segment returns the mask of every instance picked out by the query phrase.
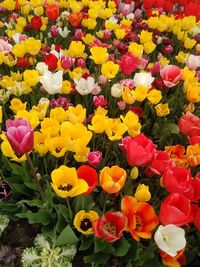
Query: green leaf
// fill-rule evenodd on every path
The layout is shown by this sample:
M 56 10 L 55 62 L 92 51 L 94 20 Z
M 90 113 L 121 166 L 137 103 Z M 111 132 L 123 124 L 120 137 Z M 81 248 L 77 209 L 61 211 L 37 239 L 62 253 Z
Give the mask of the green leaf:
M 81 240 L 81 246 L 79 248 L 80 251 L 83 251 L 89 249 L 92 244 L 94 240 L 93 241 L 93 236 L 88 236 L 90 235 L 86 236 L 88 235 L 84 236 L 83 236 Z
M 158 257 L 154 257 L 153 259 L 150 259 L 146 261 L 145 262 L 142 266 L 143 267 L 147 267 L 151 266 L 156 267 L 164 267 L 164 265 L 159 261 Z
M 19 204 L 24 203 L 31 207 L 35 206 L 39 208 L 43 206 L 43 201 L 39 199 L 35 199 L 31 200 L 22 200 L 16 203 Z
M 173 123 L 169 123 L 165 122 L 165 123 L 160 124 L 160 128 L 161 134 L 164 133 L 168 133 L 168 135 L 173 134 L 179 134 L 179 128 L 177 124 Z
M 58 205 L 54 205 L 55 210 L 56 208 L 57 217 L 57 221 L 55 227 L 57 232 L 60 233 L 65 227 L 67 223 L 67 221 L 68 211 L 66 206 L 59 204 Z
M 37 185 L 33 182 L 25 182 L 24 184 L 29 188 L 33 190 L 38 191 L 38 189 Z
M 11 172 L 12 170 L 11 163 L 8 158 L 3 155 L 2 156 L 2 160 L 4 164 L 4 166 L 7 170 Z
M 131 246 L 128 241 L 127 241 L 125 237 L 122 237 L 121 239 L 116 242 L 115 242 L 114 246 L 116 250 L 114 250 L 116 251 L 112 254 L 119 257 L 125 256 L 126 255 L 128 251 Z
M 94 203 L 93 199 L 91 195 L 88 196 L 80 195 L 76 197 L 73 202 L 73 206 L 76 213 L 77 212 L 81 210 L 89 211 L 90 210 L 95 206 L 95 201 Z
M 85 256 L 84 258 L 84 262 L 87 263 L 92 263 L 101 264 L 105 263 L 109 260 L 110 256 L 111 255 L 106 254 L 99 252 L 101 253 L 95 253 L 89 256 Z
M 27 212 L 19 213 L 21 214 L 16 214 L 16 216 L 20 218 L 25 218 L 29 220 L 27 221 L 31 224 L 38 223 L 40 223 L 44 225 L 48 225 L 51 221 L 51 217 L 49 213 L 48 213 L 46 209 L 42 208 L 37 211 L 39 212 L 34 213 L 29 210 Z
M 115 251 L 115 249 L 112 244 L 107 242 L 103 239 L 95 238 L 94 241 L 94 251 L 95 253 L 102 252 L 106 254 L 113 254 Z
M 58 238 L 56 242 L 56 246 L 60 246 L 68 244 L 75 244 L 79 241 L 75 234 L 71 228 L 70 225 L 67 225 L 61 233 Z
M 12 182 L 12 187 L 15 192 L 16 190 L 16 192 L 21 194 L 24 195 L 29 196 L 30 195 L 27 189 L 23 184 L 13 183 Z

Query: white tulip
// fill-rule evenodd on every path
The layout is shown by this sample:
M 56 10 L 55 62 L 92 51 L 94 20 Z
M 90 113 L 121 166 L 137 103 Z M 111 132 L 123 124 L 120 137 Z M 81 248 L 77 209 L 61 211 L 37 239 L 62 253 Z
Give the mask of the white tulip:
M 43 76 L 40 76 L 40 81 L 42 84 L 45 90 L 50 94 L 55 94 L 59 93 L 60 90 L 62 86 L 63 76 L 63 71 L 60 70 L 53 74 L 53 73 L 47 70 L 47 71 L 44 72 Z
M 58 29 L 58 31 L 60 35 L 62 38 L 66 38 L 70 32 L 66 26 L 65 26 L 63 30 L 60 26 Z
M 173 257 L 177 256 L 177 252 L 184 248 L 186 245 L 185 233 L 184 229 L 183 229 L 172 224 L 169 224 L 165 226 L 161 225 L 159 227 L 155 233 L 154 238 L 155 242 L 159 248 L 160 249 L 169 255 Z
M 89 77 L 86 79 L 82 78 L 78 80 L 79 79 L 75 78 L 74 81 L 76 84 L 76 90 L 82 95 L 86 95 L 92 92 L 92 91 L 95 86 L 94 79 L 93 77 Z
M 38 64 L 37 62 L 36 69 L 39 73 L 41 75 L 43 75 L 45 71 L 48 71 L 48 66 L 43 62 L 39 62 Z
M 111 87 L 111 94 L 112 96 L 117 98 L 121 97 L 123 90 L 123 86 L 121 84 L 117 83 L 115 84 Z
M 138 87 L 136 86 L 141 85 L 147 88 L 150 88 L 152 86 L 152 82 L 153 82 L 155 78 L 153 77 L 152 77 L 151 73 L 144 73 L 146 72 L 142 73 L 143 72 L 139 73 L 136 73 L 133 80 L 134 82 L 135 87 Z

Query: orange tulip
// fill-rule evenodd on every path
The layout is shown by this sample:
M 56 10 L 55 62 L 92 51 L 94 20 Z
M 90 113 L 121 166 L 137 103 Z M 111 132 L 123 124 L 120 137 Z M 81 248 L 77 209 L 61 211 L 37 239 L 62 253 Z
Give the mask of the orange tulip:
M 137 201 L 134 197 L 130 196 L 124 196 L 121 203 L 121 210 L 124 215 L 128 218 L 128 226 L 126 230 L 130 232 L 132 236 L 135 240 L 139 241 L 140 237 L 142 238 L 149 239 L 153 236 L 152 235 L 151 231 L 157 226 L 159 221 L 157 216 L 152 206 L 149 204 L 145 202 L 137 202 Z
M 124 184 L 126 180 L 126 171 L 122 168 L 120 168 L 120 167 L 116 165 L 111 167 L 104 167 L 101 172 L 99 178 L 99 180 L 100 184 L 104 191 L 110 194 L 118 193 L 124 185 Z
M 74 12 L 72 13 L 68 16 L 68 20 L 73 27 L 75 27 L 79 25 L 82 20 L 83 16 L 84 15 L 80 12 L 78 13 Z

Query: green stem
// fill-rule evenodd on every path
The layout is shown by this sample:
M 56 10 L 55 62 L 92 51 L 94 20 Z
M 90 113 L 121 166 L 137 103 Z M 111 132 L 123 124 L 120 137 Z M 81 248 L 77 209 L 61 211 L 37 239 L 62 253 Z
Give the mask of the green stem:
M 108 198 L 108 194 L 106 194 L 105 200 L 103 208 L 103 214 L 105 214 L 105 211 L 107 203 Z
M 44 155 L 43 160 L 45 169 L 45 173 L 48 174 L 48 171 L 47 164 L 45 156 Z
M 69 200 L 69 197 L 67 197 L 66 200 L 69 213 L 69 219 L 71 223 L 72 217 L 72 211 Z
M 32 172 L 35 182 L 37 186 L 42 200 L 44 200 L 44 193 L 41 186 L 37 176 L 35 168 L 29 155 L 27 153 L 26 156 L 27 159 Z

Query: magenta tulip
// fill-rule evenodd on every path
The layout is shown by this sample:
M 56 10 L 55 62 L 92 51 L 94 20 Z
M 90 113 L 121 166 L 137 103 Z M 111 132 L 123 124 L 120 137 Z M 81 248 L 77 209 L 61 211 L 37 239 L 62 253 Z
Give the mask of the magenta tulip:
M 34 139 L 34 132 L 30 125 L 30 124 L 27 120 L 20 118 L 18 118 L 13 120 L 9 119 L 6 122 L 6 130 L 5 134 L 11 146 L 15 153 L 24 154 L 29 152 L 33 149 Z

